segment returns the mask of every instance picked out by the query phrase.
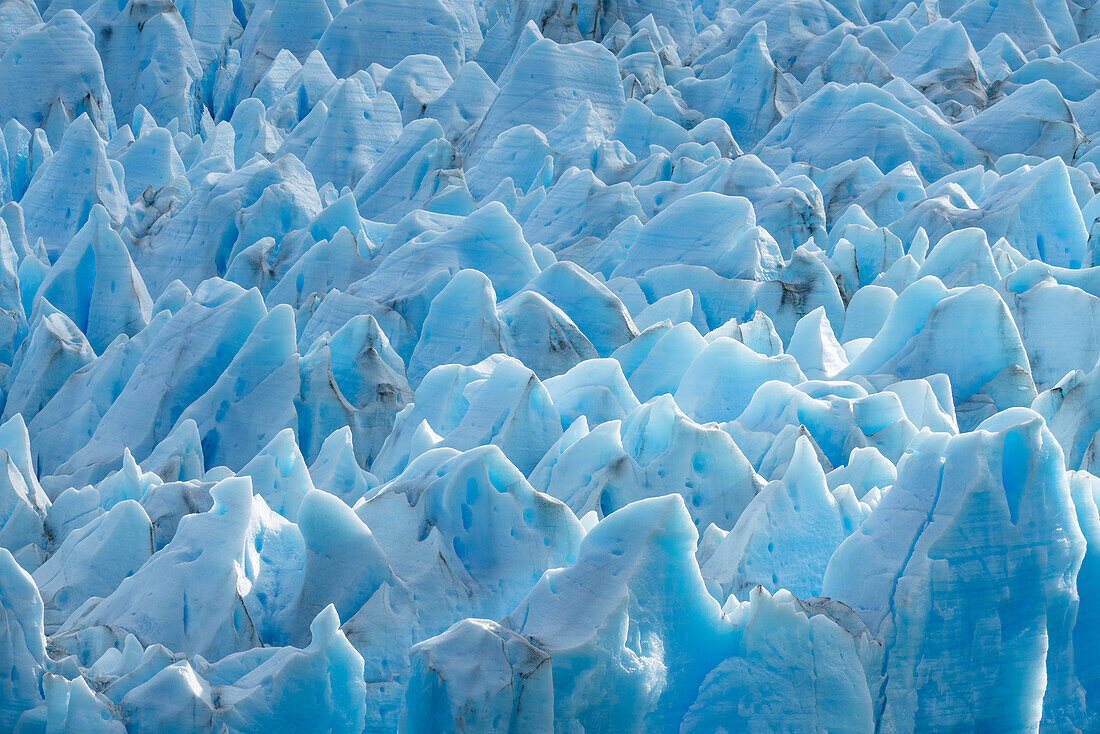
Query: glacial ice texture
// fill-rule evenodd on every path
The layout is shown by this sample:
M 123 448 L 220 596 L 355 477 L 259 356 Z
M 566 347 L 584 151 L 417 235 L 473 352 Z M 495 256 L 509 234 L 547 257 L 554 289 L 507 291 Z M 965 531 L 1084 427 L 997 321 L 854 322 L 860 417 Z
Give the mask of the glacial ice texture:
M 1088 0 L 345 0 L 0 0 L 0 734 L 204 732 L 612 733 L 817 732 L 1100 732 L 1100 2 Z

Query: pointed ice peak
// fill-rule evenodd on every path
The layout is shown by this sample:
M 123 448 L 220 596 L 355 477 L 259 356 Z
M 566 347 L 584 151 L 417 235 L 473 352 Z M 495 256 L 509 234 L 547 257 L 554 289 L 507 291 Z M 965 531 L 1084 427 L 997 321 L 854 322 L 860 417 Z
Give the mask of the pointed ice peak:
M 451 363 L 468 365 L 478 363 L 489 356 L 503 351 L 500 336 L 500 324 L 496 311 L 496 294 L 488 277 L 477 269 L 462 269 L 457 272 L 433 300 L 421 330 L 420 338 L 409 361 L 410 384 L 417 385 L 427 372 L 438 365 Z
M 825 472 L 820 463 L 817 452 L 807 436 L 801 436 L 796 440 L 795 449 L 782 480 L 794 502 L 819 502 L 829 494 Z
M 363 234 L 363 221 L 359 215 L 355 198 L 351 192 L 346 192 L 339 195 L 334 202 L 326 206 L 313 220 L 309 226 L 309 232 L 315 241 L 319 241 L 332 238 L 341 228 L 345 228 L 358 237 Z
M 721 337 L 711 342 L 692 362 L 685 373 L 675 394 L 676 400 L 683 410 L 695 420 L 701 422 L 734 420 L 748 405 L 758 387 L 771 379 L 796 385 L 806 378 L 791 356 L 766 357 L 733 339 Z
M 249 478 L 225 478 L 210 490 L 214 502 L 210 511 L 183 516 L 172 540 L 132 576 L 125 579 L 110 595 L 93 605 L 86 605 L 62 625 L 62 633 L 86 626 L 106 625 L 134 634 L 145 645 L 156 641 L 182 653 L 214 658 L 261 644 L 243 600 L 251 591 L 257 554 L 254 524 L 261 522 L 262 499 L 254 502 Z M 192 613 L 199 613 L 204 623 L 194 628 Z
M 159 443 L 142 463 L 143 470 L 157 474 L 165 482 L 188 481 L 202 478 L 205 471 L 201 439 L 196 422 L 192 419 L 188 418 L 177 423 L 165 438 Z
M 501 133 L 519 124 L 528 123 L 543 131 L 552 130 L 577 111 L 577 99 L 590 100 L 603 132 L 610 132 L 622 112 L 624 96 L 616 59 L 607 49 L 594 43 L 558 44 L 548 38 L 537 41 L 511 62 L 501 75 L 499 81 L 500 91 L 465 150 L 473 161 L 479 160 Z M 557 83 L 558 79 L 572 79 L 572 84 Z
M 200 110 L 198 82 L 202 73 L 193 42 L 183 17 L 172 3 L 161 0 L 129 0 L 125 2 L 102 0 L 85 12 L 84 17 L 97 36 L 106 82 L 111 91 L 111 100 L 122 123 L 129 119 L 127 112 L 141 103 L 152 116 L 168 126 L 175 125 L 182 132 L 193 134 L 199 131 Z
M 31 250 L 27 240 L 25 222 L 22 206 L 16 202 L 12 201 L 0 206 L 0 218 L 6 226 L 6 234 L 21 261 Z
M 670 434 L 672 426 L 679 422 L 691 420 L 680 409 L 671 394 L 661 394 L 652 398 L 632 411 L 623 421 L 621 432 L 624 438 L 624 446 L 630 443 L 630 438 L 637 438 L 636 452 L 640 459 L 642 453 L 650 450 L 659 452 L 668 446 L 650 445 L 642 436 L 652 432 L 665 435 Z
M 33 0 L 7 0 L 0 4 L 0 55 L 1 57 L 11 44 L 26 30 L 42 22 L 39 10 Z
M 234 150 L 234 160 L 237 168 L 242 168 L 252 159 L 257 156 L 267 159 L 273 158 L 283 142 L 283 135 L 275 126 L 268 122 L 266 109 L 260 99 L 248 98 L 237 105 L 229 121 L 235 133 Z
M 99 482 L 96 487 L 102 509 L 109 510 L 117 504 L 126 500 L 140 501 L 144 496 L 146 491 L 150 486 L 160 483 L 160 478 L 155 474 L 143 472 L 128 449 L 124 449 L 120 468 Z
M 90 210 L 86 224 L 75 234 L 47 275 L 38 292 L 38 299 L 47 299 L 58 309 L 68 315 L 87 336 L 93 348 L 99 353 L 119 334 L 134 335 L 147 325 L 151 314 L 152 303 L 141 277 L 131 259 L 127 248 L 120 237 L 112 228 L 109 213 L 101 204 L 94 204 Z
M 794 357 L 809 379 L 827 379 L 840 372 L 849 363 L 843 349 L 836 337 L 823 307 L 819 307 L 797 321 L 786 352 Z
M 293 429 L 287 428 L 280 432 L 249 462 L 240 471 L 237 475 L 251 477 L 255 494 L 264 498 L 272 509 L 292 521 L 296 519 L 299 506 L 304 496 L 315 488 L 306 463 L 299 449 Z
M 980 84 L 985 83 L 980 61 L 961 22 L 940 18 L 923 28 L 890 60 L 889 65 L 892 72 L 913 82 L 926 73 L 948 70 L 968 70 L 979 75 L 974 81 Z
M 994 260 L 985 231 L 977 228 L 967 228 L 953 231 L 941 238 L 927 255 L 917 276 L 935 275 L 948 287 L 967 286 L 983 284 L 995 287 L 1001 278 Z
M 79 607 L 93 596 L 104 597 L 110 594 L 123 579 L 135 572 L 153 553 L 153 529 L 148 515 L 136 499 L 125 499 L 112 506 L 108 511 L 69 533 L 47 561 L 34 572 L 35 581 L 43 595 L 46 608 L 46 624 L 51 633 Z
M 470 127 L 478 122 L 488 109 L 499 90 L 497 86 L 480 65 L 473 61 L 467 61 L 458 71 L 450 87 L 441 95 L 433 100 L 424 111 L 425 116 L 438 120 L 445 130 L 448 139 L 455 141 Z
M 338 186 L 353 186 L 400 135 L 402 125 L 400 111 L 389 92 L 381 92 L 372 98 L 357 77 L 338 81 L 326 94 L 324 98 L 294 129 L 280 149 L 280 154 L 293 153 L 304 163 L 319 183 L 331 182 Z
M 827 83 L 834 82 L 845 84 L 866 82 L 881 86 L 894 78 L 887 65 L 873 52 L 861 44 L 856 35 L 845 35 L 842 41 L 835 51 L 827 57 L 823 64 L 812 72 L 800 90 L 800 96 L 806 99 Z
M 464 6 L 437 0 L 416 0 L 412 2 L 362 6 L 352 3 L 340 11 L 325 31 L 317 46 L 339 77 L 347 77 L 375 63 L 391 69 L 408 54 L 410 49 L 438 57 L 446 68 L 453 72 L 476 49 L 455 12 Z
M 598 143 L 605 139 L 605 133 L 600 119 L 590 99 L 585 99 L 572 113 L 553 129 L 547 132 L 547 142 L 559 152 L 564 152 L 574 146 L 586 143 Z
M 691 632 L 693 650 L 706 650 L 702 656 L 720 658 L 726 624 L 718 603 L 707 593 L 694 558 L 698 534 L 680 495 L 671 495 L 638 501 L 605 517 L 584 537 L 575 565 L 546 572 L 522 602 L 501 624 L 540 644 L 541 648 L 553 655 L 567 656 L 586 673 L 562 681 L 567 690 L 554 692 L 569 701 L 577 694 L 578 717 L 592 716 L 579 696 L 590 676 L 598 676 L 598 687 L 623 685 L 653 664 L 667 665 L 668 677 L 662 676 L 661 694 L 671 698 L 694 695 L 699 683 L 688 670 L 687 657 L 695 653 L 684 647 L 667 643 Z M 612 714 L 630 718 L 633 728 L 646 729 L 642 721 L 650 708 L 658 719 L 662 715 L 659 703 L 643 709 L 616 700 Z M 642 668 L 607 668 L 598 662 L 608 656 L 630 655 Z M 629 645 L 617 630 L 634 628 L 643 642 L 632 655 L 626 652 Z M 678 590 L 673 598 L 658 590 L 667 588 L 670 583 Z
M 0 450 L 7 454 L 8 460 L 19 473 L 35 498 L 35 504 L 44 510 L 49 504 L 38 481 L 34 466 L 34 462 L 27 428 L 22 414 L 17 413 L 0 425 Z
M 173 279 L 165 288 L 154 302 L 151 311 L 154 315 L 166 310 L 173 314 L 178 313 L 191 299 L 192 293 L 184 283 L 178 279 Z
M 997 156 L 1013 153 L 1023 153 L 1050 158 L 1057 156 L 1066 161 L 1072 161 L 1084 138 L 1068 103 L 1056 86 L 1046 79 L 1041 78 L 1019 88 L 972 118 L 957 125 L 956 129 L 977 146 Z M 1043 123 L 1019 131 L 1012 125 L 1022 119 L 1034 119 Z
M 452 76 L 439 58 L 429 54 L 411 54 L 403 59 L 386 73 L 385 79 L 378 85 L 380 90 L 388 91 L 395 99 L 402 112 L 402 119 L 406 124 L 421 117 L 428 105 L 444 93 L 453 82 Z
M 333 602 L 328 607 L 336 623 L 326 636 L 334 634 L 339 626 L 339 617 L 351 618 L 383 582 L 393 577 L 385 555 L 371 531 L 349 506 L 340 499 L 322 490 L 314 489 L 306 494 L 301 503 L 297 523 L 304 539 L 306 558 L 302 590 L 288 613 L 292 637 L 301 634 L 301 625 L 318 613 L 318 608 L 326 600 Z M 314 634 L 314 644 L 318 644 L 316 620 L 311 627 Z
M 311 477 L 317 487 L 339 498 L 349 505 L 353 505 L 377 485 L 377 479 L 360 466 L 356 458 L 352 430 L 348 425 L 337 429 L 324 440 L 316 458 L 308 467 Z
M 55 309 L 44 299 L 39 301 L 43 314 L 34 324 L 29 338 L 24 342 L 8 376 L 7 395 L 3 416 L 5 420 L 21 412 L 26 420 L 32 420 L 72 373 L 83 367 L 95 358 L 94 351 L 81 331 L 65 314 Z
M 539 268 L 517 222 L 501 203 L 492 202 L 471 213 L 454 227 L 427 242 L 415 238 L 398 248 L 384 260 L 373 273 L 361 282 L 363 293 L 383 302 L 395 297 L 404 289 L 400 281 L 410 282 L 417 278 L 448 271 L 453 272 L 466 268 L 479 270 L 489 278 L 498 296 L 503 299 L 512 295 L 539 273 Z
M 127 209 L 125 192 L 106 155 L 103 141 L 88 117 L 83 114 L 66 129 L 57 151 L 36 174 L 21 202 L 27 219 L 27 234 L 32 240 L 43 237 L 51 257 L 56 257 L 88 219 L 94 205 L 101 204 L 111 223 L 121 222 Z
M 353 369 L 353 365 L 358 364 L 360 355 L 372 349 L 384 363 L 395 373 L 403 374 L 405 370 L 404 362 L 392 347 L 386 335 L 372 314 L 359 314 L 349 320 L 327 340 L 332 353 L 334 364 L 341 367 L 334 367 L 339 373 L 342 369 Z

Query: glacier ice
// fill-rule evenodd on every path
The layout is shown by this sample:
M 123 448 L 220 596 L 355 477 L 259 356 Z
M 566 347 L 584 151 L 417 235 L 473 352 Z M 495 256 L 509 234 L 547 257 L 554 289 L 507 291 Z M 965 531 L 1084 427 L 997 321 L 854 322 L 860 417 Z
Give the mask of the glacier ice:
M 1076 0 L 0 0 L 0 732 L 339 732 L 1100 731 L 1100 5 Z

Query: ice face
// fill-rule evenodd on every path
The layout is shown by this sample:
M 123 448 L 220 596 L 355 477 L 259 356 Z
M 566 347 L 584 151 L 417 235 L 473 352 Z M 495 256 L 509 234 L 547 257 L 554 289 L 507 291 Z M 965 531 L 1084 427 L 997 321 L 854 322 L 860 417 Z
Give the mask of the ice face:
M 1100 10 L 1064 0 L 174 0 L 0 0 L 0 732 L 337 732 L 1097 731 L 1100 723 L 1100 180 Z

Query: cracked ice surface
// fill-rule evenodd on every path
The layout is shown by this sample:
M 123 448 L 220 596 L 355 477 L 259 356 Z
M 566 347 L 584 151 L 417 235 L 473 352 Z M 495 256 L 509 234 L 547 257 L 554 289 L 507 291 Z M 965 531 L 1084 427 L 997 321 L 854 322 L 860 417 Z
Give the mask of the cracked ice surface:
M 699 732 L 1100 732 L 1100 5 L 1086 0 L 215 0 L 0 0 L 0 732 Z

